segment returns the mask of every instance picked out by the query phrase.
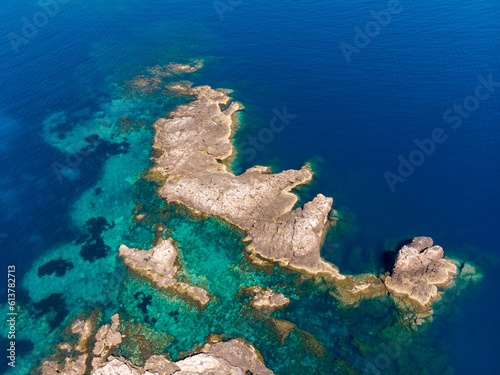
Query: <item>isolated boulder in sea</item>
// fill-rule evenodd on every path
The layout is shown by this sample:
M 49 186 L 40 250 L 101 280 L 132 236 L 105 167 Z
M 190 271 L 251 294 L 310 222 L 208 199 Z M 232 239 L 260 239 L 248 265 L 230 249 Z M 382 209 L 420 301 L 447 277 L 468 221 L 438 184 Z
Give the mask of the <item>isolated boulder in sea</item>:
M 412 312 L 420 318 L 433 314 L 431 306 L 433 302 L 440 298 L 440 290 L 450 286 L 454 283 L 454 278 L 457 273 L 457 266 L 455 262 L 450 259 L 444 258 L 444 252 L 442 247 L 434 245 L 431 237 L 415 237 L 410 244 L 404 246 L 399 250 L 394 267 L 390 276 L 385 277 L 385 285 L 395 300 L 398 306 Z M 417 319 L 417 324 L 420 323 Z

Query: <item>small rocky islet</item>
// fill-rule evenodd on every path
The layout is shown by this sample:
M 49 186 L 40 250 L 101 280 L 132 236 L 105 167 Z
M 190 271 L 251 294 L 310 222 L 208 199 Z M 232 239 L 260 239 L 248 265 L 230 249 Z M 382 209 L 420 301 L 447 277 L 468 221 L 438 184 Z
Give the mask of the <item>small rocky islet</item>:
M 245 257 L 258 269 L 277 268 L 300 275 L 301 280 L 327 289 L 327 295 L 341 306 L 354 309 L 364 300 L 389 297 L 399 313 L 399 322 L 404 329 L 418 330 L 421 325 L 432 322 L 433 304 L 462 280 L 475 281 L 480 278 L 473 265 L 444 257 L 443 249 L 427 237 L 416 237 L 398 251 L 393 269 L 383 274 L 344 275 L 338 268 L 321 257 L 321 247 L 327 231 L 336 224 L 331 218 L 333 199 L 319 194 L 301 207 L 294 209 L 299 199 L 291 190 L 313 179 L 313 170 L 308 164 L 297 170 L 288 170 L 273 174 L 269 167 L 255 166 L 238 175 L 231 171 L 231 161 L 236 152 L 231 140 L 233 134 L 236 113 L 244 107 L 229 97 L 230 91 L 203 86 L 192 87 L 188 81 L 179 81 L 161 89 L 192 100 L 154 122 L 152 166 L 142 177 L 157 184 L 157 193 L 167 204 L 183 206 L 195 215 L 220 218 L 244 233 Z M 103 319 L 97 308 L 91 315 L 75 318 L 66 331 L 71 339 L 58 345 L 56 354 L 46 359 L 38 369 L 43 375 L 64 374 L 165 374 L 274 374 L 252 342 L 247 342 L 244 337 L 235 338 L 212 333 L 201 343 L 174 361 L 168 356 L 168 348 L 163 348 L 164 354 L 153 353 L 140 365 L 120 355 L 120 350 L 127 338 L 127 331 L 122 329 L 119 314 L 113 315 L 110 323 L 99 326 Z M 202 287 L 185 282 L 181 272 L 183 265 L 179 262 L 180 250 L 171 231 L 162 225 L 156 234 L 153 246 L 148 249 L 129 248 L 125 242 L 117 251 L 128 272 L 170 295 L 185 301 L 201 314 L 219 296 Z M 283 294 L 263 284 L 241 287 L 237 296 L 254 314 L 266 316 L 266 322 L 281 335 L 283 342 L 297 327 L 285 319 L 274 318 L 272 314 L 285 310 L 295 296 Z M 154 77 L 138 77 L 135 89 L 157 90 L 162 75 L 170 75 L 172 70 L 186 72 L 198 69 L 198 65 L 192 68 L 174 65 L 165 71 L 158 68 L 150 72 Z M 305 331 L 300 331 L 304 342 L 316 352 L 322 353 L 321 344 Z M 355 368 L 338 360 L 335 366 L 346 371 L 339 373 L 358 373 Z M 138 223 L 149 218 L 138 207 L 134 220 Z M 212 254 L 206 253 L 206 263 Z

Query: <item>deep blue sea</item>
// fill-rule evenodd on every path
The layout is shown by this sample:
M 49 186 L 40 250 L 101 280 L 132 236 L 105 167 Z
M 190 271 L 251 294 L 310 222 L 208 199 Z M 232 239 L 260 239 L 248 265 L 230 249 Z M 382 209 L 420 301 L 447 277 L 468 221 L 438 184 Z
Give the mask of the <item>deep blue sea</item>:
M 326 239 L 322 257 L 336 264 L 343 273 L 383 272 L 385 252 L 397 243 L 415 236 L 431 236 L 449 255 L 469 259 L 480 267 L 485 277 L 457 301 L 450 316 L 436 317 L 429 332 L 456 374 L 498 374 L 500 255 L 497 236 L 500 218 L 500 5 L 496 0 L 348 1 L 307 0 L 257 1 L 168 0 L 63 1 L 56 6 L 48 0 L 50 15 L 35 0 L 18 0 L 1 6 L 0 59 L 0 226 L 2 306 L 6 300 L 5 281 L 8 263 L 16 265 L 18 303 L 29 305 L 34 294 L 47 295 L 45 291 L 28 292 L 29 282 L 22 283 L 35 261 L 77 238 L 79 231 L 74 212 L 85 194 L 106 175 L 106 160 L 126 154 L 114 144 L 103 142 L 59 177 L 52 166 L 67 164 L 68 148 L 62 145 L 72 131 L 96 116 L 133 115 L 145 106 L 120 108 L 113 100 L 116 87 L 149 67 L 196 58 L 204 60 L 204 68 L 187 78 L 195 83 L 233 89 L 233 97 L 245 106 L 235 143 L 240 153 L 234 167 L 240 172 L 255 164 L 270 165 L 277 170 L 297 168 L 310 161 L 316 173 L 313 184 L 298 191 L 303 202 L 320 192 L 334 198 L 334 206 L 345 219 L 345 230 Z M 133 176 L 147 167 L 150 135 L 145 129 L 142 144 L 138 137 L 127 146 L 145 154 L 134 159 L 138 165 L 119 164 Z M 286 127 L 252 147 L 251 139 L 263 134 L 276 112 L 287 113 Z M 174 102 L 147 107 L 149 121 L 161 116 L 173 108 Z M 419 151 L 419 144 L 427 145 L 427 155 Z M 108 203 L 112 208 L 120 204 L 118 200 Z M 427 141 L 438 134 L 439 142 Z M 27 342 L 25 352 L 35 349 Z M 48 131 L 47 122 L 57 123 Z M 416 166 L 407 167 L 411 158 Z

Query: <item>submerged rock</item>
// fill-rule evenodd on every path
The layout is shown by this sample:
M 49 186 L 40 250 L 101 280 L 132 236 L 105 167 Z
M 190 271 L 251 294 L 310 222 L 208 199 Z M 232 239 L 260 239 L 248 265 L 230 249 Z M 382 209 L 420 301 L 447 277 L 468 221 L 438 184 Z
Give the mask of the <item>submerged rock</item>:
M 124 259 L 124 264 L 137 273 L 155 284 L 159 287 L 172 293 L 181 296 L 198 305 L 204 307 L 210 300 L 207 291 L 199 287 L 193 286 L 186 283 L 177 281 L 176 276 L 178 269 L 175 265 L 178 253 L 173 240 L 170 238 L 166 240 L 162 240 L 155 246 L 148 250 L 141 250 L 130 248 L 124 245 L 120 246 L 119 252 L 119 256 Z
M 359 275 L 348 275 L 342 280 L 333 280 L 333 285 L 331 285 L 332 290 L 328 293 L 345 305 L 357 306 L 362 300 L 376 298 L 387 294 L 387 289 L 382 280 L 372 274 L 363 274 Z M 331 280 L 327 280 L 328 283 Z

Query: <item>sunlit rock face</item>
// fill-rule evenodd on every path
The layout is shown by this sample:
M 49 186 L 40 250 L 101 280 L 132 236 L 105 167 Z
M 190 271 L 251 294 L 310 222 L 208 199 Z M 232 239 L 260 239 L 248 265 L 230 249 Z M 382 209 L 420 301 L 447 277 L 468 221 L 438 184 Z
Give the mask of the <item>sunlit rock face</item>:
M 131 249 L 124 245 L 120 246 L 119 252 L 119 256 L 124 259 L 124 263 L 133 271 L 154 283 L 159 287 L 188 300 L 202 307 L 204 307 L 210 300 L 208 294 L 204 289 L 181 282 L 177 281 L 175 277 L 178 270 L 175 264 L 178 254 L 173 240 L 170 238 L 166 240 L 161 240 L 159 244 L 148 250 Z
M 249 302 L 249 305 L 256 309 L 266 313 L 270 313 L 283 308 L 287 306 L 290 302 L 290 298 L 286 297 L 281 293 L 278 293 L 272 289 L 268 287 L 264 288 L 260 286 L 252 286 L 242 289 L 240 292 L 240 294 L 248 295 L 252 297 Z
M 272 371 L 265 366 L 262 356 L 252 345 L 241 339 L 233 339 L 223 342 L 221 336 L 211 335 L 206 338 L 206 343 L 177 362 L 170 361 L 165 355 L 150 355 L 142 367 L 134 365 L 131 361 L 124 358 L 111 355 L 111 351 L 121 345 L 126 336 L 119 331 L 120 325 L 120 318 L 118 314 L 112 315 L 111 324 L 105 324 L 98 328 L 96 324 L 100 314 L 96 309 L 88 319 L 75 319 L 69 328 L 72 333 L 78 336 L 76 343 L 66 342 L 58 345 L 58 349 L 64 353 L 63 357 L 56 355 L 50 360 L 45 360 L 38 370 L 42 375 L 55 375 L 59 374 L 80 375 L 88 374 L 103 375 L 173 375 L 203 375 L 218 374 L 245 375 L 249 373 L 265 375 L 273 375 Z
M 197 99 L 186 105 L 180 106 L 169 114 L 168 118 L 159 119 L 154 125 L 156 133 L 154 139 L 155 165 L 150 171 L 150 175 L 161 176 L 164 183 L 159 192 L 168 202 L 179 202 L 197 211 L 220 217 L 245 230 L 251 243 L 248 249 L 263 258 L 278 262 L 283 265 L 313 273 L 327 273 L 340 278 L 337 270 L 320 258 L 320 248 L 328 223 L 328 215 L 331 210 L 333 199 L 320 194 L 301 208 L 292 210 L 298 199 L 290 190 L 312 180 L 312 170 L 306 166 L 298 170 L 288 170 L 274 174 L 266 167 L 256 166 L 239 175 L 233 174 L 225 163 L 235 153 L 230 138 L 233 131 L 233 114 L 243 107 L 232 101 L 225 90 L 214 90 L 208 86 L 190 87 L 179 86 L 178 90 L 183 94 L 193 96 Z
M 399 250 L 393 270 L 390 276 L 386 277 L 385 282 L 387 288 L 396 300 L 396 304 L 403 309 L 414 313 L 417 318 L 417 324 L 421 322 L 418 319 L 432 314 L 432 303 L 440 297 L 440 289 L 447 287 L 453 284 L 454 277 L 457 273 L 457 266 L 453 261 L 444 257 L 444 253 L 442 247 L 438 246 L 433 246 L 433 240 L 429 237 L 417 237 L 409 244 L 404 246 Z
M 451 283 L 457 271 L 456 265 L 451 261 L 443 257 L 444 253 L 442 247 L 438 246 L 433 246 L 433 240 L 428 237 L 415 237 L 411 244 L 403 246 L 399 251 L 393 271 L 391 276 L 387 277 L 385 281 L 387 288 L 393 293 L 406 295 L 423 306 L 426 306 L 434 298 L 438 295 L 438 287 L 443 287 Z

